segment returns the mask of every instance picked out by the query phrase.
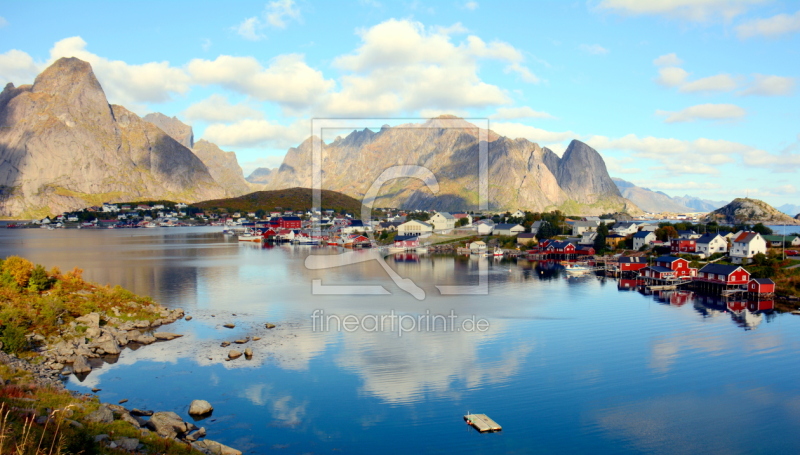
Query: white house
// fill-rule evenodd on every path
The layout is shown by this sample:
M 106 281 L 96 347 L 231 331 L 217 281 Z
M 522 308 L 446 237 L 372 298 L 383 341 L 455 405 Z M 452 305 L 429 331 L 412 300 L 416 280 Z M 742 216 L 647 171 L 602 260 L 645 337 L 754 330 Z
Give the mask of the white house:
M 489 219 L 483 219 L 477 221 L 473 223 L 477 230 L 478 235 L 482 235 L 483 236 L 492 234 L 495 226 L 493 221 Z
M 486 243 L 482 241 L 476 241 L 469 244 L 469 248 L 471 252 L 475 252 L 479 253 L 481 252 L 485 252 L 487 247 Z
M 596 230 L 600 222 L 594 221 L 575 221 L 572 225 L 572 236 L 581 236 L 584 232 Z
M 523 218 L 525 217 L 525 213 L 521 210 L 517 209 L 519 210 L 517 210 L 511 214 L 511 217 L 516 218 Z
M 116 204 L 112 204 L 105 202 L 104 202 L 102 206 L 102 211 L 105 212 L 119 212 L 119 208 Z
M 620 222 L 614 225 L 612 229 L 613 233 L 623 236 L 631 235 L 636 233 L 638 230 L 636 223 Z
M 407 222 L 402 224 L 397 227 L 397 235 L 410 235 L 419 236 L 424 234 L 428 234 L 432 233 L 433 229 L 433 225 L 417 220 L 411 220 Z
M 598 234 L 594 231 L 587 231 L 582 234 L 581 238 L 578 243 L 580 245 L 594 245 L 595 240 Z
M 67 217 L 67 221 L 70 222 L 78 222 L 79 220 L 79 218 L 75 215 L 70 215 Z
M 648 231 L 640 231 L 633 235 L 633 249 L 638 250 L 647 244 L 649 246 L 652 242 L 656 240 L 656 236 L 654 232 Z
M 737 263 L 747 263 L 754 255 L 761 253 L 766 254 L 767 250 L 766 242 L 759 233 L 751 231 L 744 231 L 733 240 L 733 245 L 730 252 L 732 262 Z
M 455 226 L 456 220 L 454 216 L 447 212 L 438 212 L 429 219 L 429 223 L 433 225 L 435 231 L 448 231 L 452 230 Z
M 525 231 L 524 227 L 518 224 L 498 224 L 494 226 L 493 235 L 515 236 L 520 233 Z
M 724 237 L 718 234 L 711 233 L 707 233 L 696 240 L 696 248 L 695 252 L 699 254 L 704 254 L 708 256 L 719 252 L 723 253 L 728 251 L 728 242 Z

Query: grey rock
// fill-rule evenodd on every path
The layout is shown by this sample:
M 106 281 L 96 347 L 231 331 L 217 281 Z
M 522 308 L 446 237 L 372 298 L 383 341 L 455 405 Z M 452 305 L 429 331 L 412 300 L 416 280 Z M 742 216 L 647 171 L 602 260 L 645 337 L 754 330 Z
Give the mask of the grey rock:
M 152 416 L 155 412 L 147 410 L 142 410 L 135 408 L 129 412 L 135 416 Z
M 192 425 L 188 424 L 181 419 L 180 416 L 173 412 L 155 412 L 147 423 L 147 427 L 163 437 L 173 438 L 188 431 L 192 428 Z
M 193 448 L 199 450 L 205 454 L 210 455 L 242 455 L 242 452 L 214 441 L 206 439 L 202 441 L 198 441 L 191 444 Z
M 231 328 L 235 328 L 235 324 L 231 323 L 227 323 L 223 324 L 223 327 L 233 329 Z
M 91 372 L 91 368 L 86 359 L 82 356 L 77 356 L 72 365 L 72 369 L 73 373 L 80 374 L 87 373 Z
M 167 332 L 156 332 L 155 334 L 154 332 L 154 337 L 158 340 L 166 340 L 166 341 L 175 339 L 176 338 L 181 337 L 184 335 Z
M 194 442 L 200 439 L 201 438 L 206 436 L 206 430 L 203 426 L 197 430 L 189 434 L 185 439 L 189 442 Z
M 77 318 L 75 320 L 76 323 L 92 328 L 99 327 L 100 323 L 100 314 L 95 312 L 90 313 Z
M 112 412 L 106 405 L 101 405 L 97 410 L 93 412 L 86 416 L 84 420 L 88 422 L 106 423 L 110 423 L 115 419 Z
M 244 354 L 247 358 L 251 358 L 253 356 L 253 352 L 252 348 L 249 347 L 245 349 Z
M 236 359 L 240 357 L 241 357 L 242 353 L 236 350 L 230 350 L 228 354 L 228 358 L 231 359 Z
M 94 437 L 94 441 L 97 442 L 101 442 L 109 439 L 110 438 L 108 434 L 99 434 Z
M 205 415 L 210 413 L 214 410 L 210 403 L 204 400 L 193 400 L 190 405 L 189 414 L 194 416 Z
M 129 423 L 138 429 L 142 427 L 146 422 L 142 419 L 136 417 L 127 412 L 123 414 L 122 413 L 120 420 L 124 421 Z
M 135 438 L 123 438 L 114 440 L 114 442 L 118 448 L 129 451 L 132 451 L 137 449 L 139 445 L 139 440 Z

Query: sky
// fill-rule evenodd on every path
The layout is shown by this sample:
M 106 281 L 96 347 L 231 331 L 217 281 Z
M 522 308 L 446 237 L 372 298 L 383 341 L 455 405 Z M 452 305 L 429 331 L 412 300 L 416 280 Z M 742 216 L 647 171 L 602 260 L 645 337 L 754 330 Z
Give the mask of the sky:
M 279 0 L 263 2 L 125 2 L 4 2 L 0 9 L 0 83 L 26 84 L 57 58 L 74 56 L 89 61 L 109 100 L 142 115 L 157 111 L 192 124 L 196 140 L 204 138 L 236 154 L 246 175 L 257 167 L 278 167 L 287 149 L 309 137 L 312 119 L 347 118 L 391 118 L 425 118 L 442 114 L 489 120 L 490 129 L 508 137 L 529 139 L 562 155 L 572 138 L 583 141 L 601 152 L 611 175 L 672 196 L 692 195 L 719 201 L 748 196 L 762 199 L 773 205 L 800 204 L 800 2 L 772 0 L 682 0 L 496 1 Z

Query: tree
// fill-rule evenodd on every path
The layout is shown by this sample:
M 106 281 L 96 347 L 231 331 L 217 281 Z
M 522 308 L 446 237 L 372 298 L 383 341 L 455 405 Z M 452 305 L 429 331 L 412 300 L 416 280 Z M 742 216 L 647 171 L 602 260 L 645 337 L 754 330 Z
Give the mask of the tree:
M 665 226 L 661 227 L 655 231 L 656 236 L 659 241 L 668 241 L 669 239 L 676 238 L 679 236 L 677 231 L 674 227 L 670 225 Z
M 558 229 L 549 222 L 545 221 L 541 225 L 536 235 L 537 239 L 541 241 L 543 239 L 548 239 L 553 237 L 558 234 Z
M 772 235 L 773 233 L 772 229 L 766 226 L 762 223 L 757 223 L 757 224 L 753 226 L 752 230 L 762 235 Z
M 607 223 L 601 223 L 597 229 L 597 234 L 594 241 L 594 247 L 595 251 L 599 253 L 606 250 L 606 238 L 609 233 L 609 229 Z
M 456 223 L 456 227 L 462 227 L 467 225 L 469 221 L 466 217 L 459 219 Z

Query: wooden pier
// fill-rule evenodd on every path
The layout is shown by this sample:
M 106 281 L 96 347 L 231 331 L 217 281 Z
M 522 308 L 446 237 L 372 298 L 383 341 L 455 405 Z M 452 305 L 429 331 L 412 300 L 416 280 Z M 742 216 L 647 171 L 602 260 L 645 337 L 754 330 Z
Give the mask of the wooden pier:
M 472 426 L 481 433 L 490 432 L 501 431 L 502 427 L 490 418 L 484 414 L 468 414 L 464 416 L 465 421 Z

